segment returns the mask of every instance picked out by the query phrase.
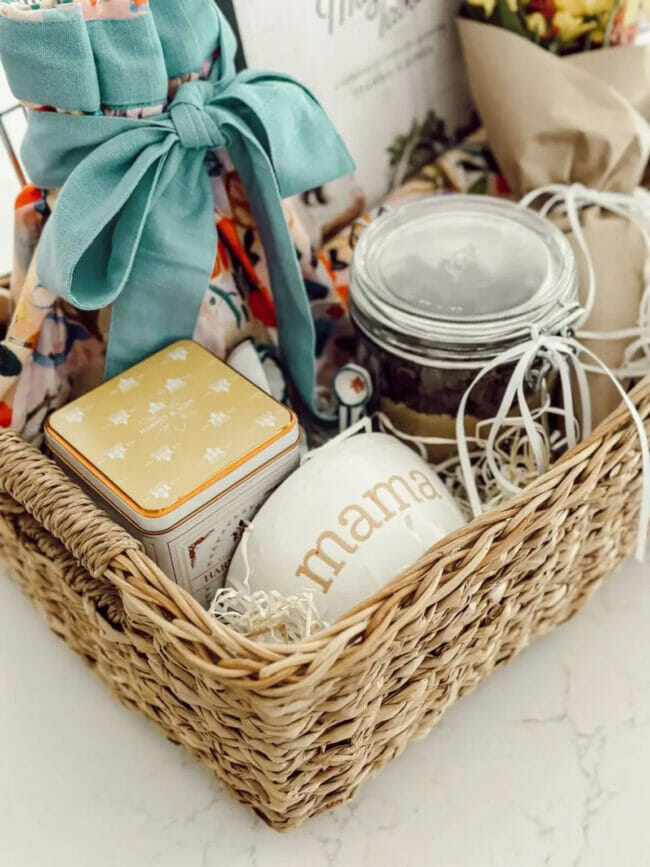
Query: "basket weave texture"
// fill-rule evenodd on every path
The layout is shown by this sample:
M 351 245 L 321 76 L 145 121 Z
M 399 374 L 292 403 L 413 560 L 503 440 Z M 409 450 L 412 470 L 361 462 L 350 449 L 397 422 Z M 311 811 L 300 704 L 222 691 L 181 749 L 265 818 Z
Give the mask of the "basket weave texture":
M 0 558 L 57 633 L 92 665 L 125 705 L 139 709 L 216 773 L 225 786 L 273 827 L 284 831 L 351 799 L 366 776 L 398 755 L 411 739 L 424 736 L 452 703 L 536 638 L 574 615 L 601 580 L 610 575 L 634 547 L 640 502 L 641 458 L 637 433 L 627 410 L 622 407 L 585 441 L 512 502 L 469 524 L 433 548 L 421 561 L 384 590 L 311 640 L 291 645 L 264 645 L 239 635 L 211 619 L 192 598 L 163 575 L 126 531 L 113 524 L 52 462 L 10 432 L 0 436 Z M 650 418 L 650 379 L 631 393 L 647 425 Z

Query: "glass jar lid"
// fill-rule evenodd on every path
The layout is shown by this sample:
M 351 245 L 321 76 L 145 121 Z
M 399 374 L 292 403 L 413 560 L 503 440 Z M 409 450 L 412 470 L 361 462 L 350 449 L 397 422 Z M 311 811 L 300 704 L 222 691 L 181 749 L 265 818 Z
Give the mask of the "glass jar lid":
M 356 247 L 352 266 L 350 295 L 353 319 L 372 340 L 403 355 L 416 358 L 463 357 L 487 358 L 528 337 L 533 327 L 556 334 L 573 324 L 582 312 L 578 302 L 578 273 L 574 254 L 564 234 L 550 221 L 507 200 L 477 195 L 447 195 L 432 197 L 391 210 L 364 231 Z

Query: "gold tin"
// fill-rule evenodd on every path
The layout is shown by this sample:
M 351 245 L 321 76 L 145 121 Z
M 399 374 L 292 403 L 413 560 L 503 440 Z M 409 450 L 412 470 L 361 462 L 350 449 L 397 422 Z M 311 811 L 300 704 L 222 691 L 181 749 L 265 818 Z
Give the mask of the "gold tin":
M 46 425 L 47 444 L 56 458 L 79 478 L 106 510 L 142 542 L 148 553 L 172 579 L 207 606 L 223 580 L 243 527 L 271 493 L 299 464 L 300 429 L 293 413 L 193 341 L 179 341 L 51 415 Z

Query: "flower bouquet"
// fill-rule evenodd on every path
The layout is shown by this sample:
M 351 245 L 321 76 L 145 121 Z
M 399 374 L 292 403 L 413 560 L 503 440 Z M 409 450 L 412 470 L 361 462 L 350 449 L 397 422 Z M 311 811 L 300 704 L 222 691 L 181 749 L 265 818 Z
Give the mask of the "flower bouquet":
M 638 35 L 640 16 L 650 8 L 649 0 L 464 0 L 461 14 L 467 18 L 497 25 L 523 37 L 552 52 L 563 55 L 597 48 L 630 45 L 634 43 Z

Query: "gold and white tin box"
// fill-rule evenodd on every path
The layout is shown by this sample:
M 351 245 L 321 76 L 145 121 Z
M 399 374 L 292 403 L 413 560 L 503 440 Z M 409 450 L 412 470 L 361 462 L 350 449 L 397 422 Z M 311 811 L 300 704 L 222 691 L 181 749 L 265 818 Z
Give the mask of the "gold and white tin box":
M 294 414 L 196 343 L 183 340 L 158 353 L 51 415 L 46 427 L 47 444 L 58 460 L 75 473 L 107 511 L 141 540 L 147 552 L 168 575 L 205 605 L 210 603 L 216 589 L 223 584 L 227 568 L 245 522 L 251 518 L 276 486 L 298 466 L 300 431 Z

